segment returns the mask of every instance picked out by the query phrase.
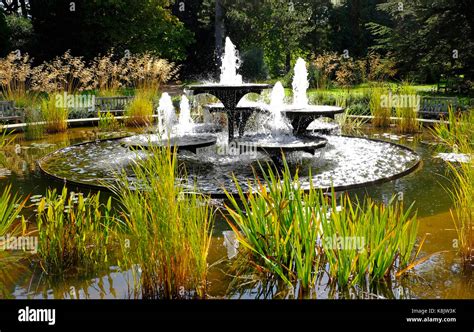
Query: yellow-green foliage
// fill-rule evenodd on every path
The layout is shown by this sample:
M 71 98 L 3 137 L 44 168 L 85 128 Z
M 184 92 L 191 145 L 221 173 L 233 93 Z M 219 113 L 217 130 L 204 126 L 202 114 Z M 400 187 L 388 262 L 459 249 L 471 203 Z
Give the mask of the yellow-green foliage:
M 178 169 L 176 153 L 169 148 L 152 148 L 147 154 L 133 169 L 134 176 L 140 185 L 140 190 L 136 190 L 136 185 L 129 182 L 126 173 L 121 176 L 114 190 L 118 195 L 121 206 L 124 229 L 121 267 L 127 269 L 132 269 L 134 280 L 134 292 L 137 297 L 141 292 L 142 298 L 163 298 L 202 297 L 206 294 L 207 278 L 207 259 L 211 237 L 213 212 L 208 198 L 195 192 L 186 190 L 176 181 L 184 176 Z
M 418 112 L 416 103 L 420 102 L 419 101 L 415 89 L 408 84 L 404 83 L 398 91 L 398 104 L 396 108 L 396 115 L 399 119 L 397 125 L 398 132 L 405 134 L 406 133 L 414 133 L 420 131 L 420 124 L 417 118 L 417 112 Z
M 454 110 L 450 107 L 448 109 L 448 118 L 444 121 L 436 123 L 432 130 L 433 135 L 444 143 L 451 150 L 456 150 L 462 153 L 472 153 L 474 150 L 474 109 L 462 112 L 460 115 L 455 114 Z
M 293 179 L 285 161 L 283 175 L 276 174 L 270 169 L 261 171 L 264 177 L 263 183 L 257 180 L 252 184 L 256 187 L 246 194 L 242 190 L 238 182 L 234 178 L 239 200 L 227 193 L 230 204 L 225 206 L 228 213 L 227 219 L 241 245 L 241 251 L 258 273 L 264 272 L 278 277 L 291 287 L 297 285 L 304 290 L 308 290 L 315 286 L 319 272 L 325 272 L 329 275 L 331 283 L 343 287 L 375 281 L 380 281 L 403 274 L 414 266 L 412 261 L 417 232 L 416 214 L 411 207 L 405 210 L 402 204 L 393 199 L 386 205 L 367 199 L 362 202 L 354 201 L 343 195 L 339 200 L 333 192 L 328 199 L 323 192 L 312 187 L 306 192 L 301 189 L 297 174 Z M 338 247 L 340 239 L 344 244 L 348 240 L 353 241 L 354 247 Z
M 434 136 L 442 141 L 449 151 L 466 154 L 470 158 L 468 162 L 464 163 L 449 163 L 449 168 L 452 174 L 452 179 L 453 189 L 449 190 L 453 200 L 454 206 L 451 212 L 452 217 L 458 236 L 458 248 L 465 267 L 472 268 L 474 257 L 474 150 L 474 111 L 472 110 L 456 115 L 453 110 L 449 107 L 449 116 L 446 123 L 441 121 L 435 125 L 432 132 Z
M 98 124 L 99 130 L 104 131 L 116 131 L 120 129 L 121 125 L 114 115 L 109 112 L 108 112 L 104 114 L 103 113 L 99 113 L 99 120 Z
M 389 94 L 388 95 L 388 90 L 382 87 L 376 86 L 371 89 L 369 107 L 370 107 L 371 115 L 373 116 L 372 123 L 375 127 L 387 127 L 390 125 L 391 109 L 388 105 L 384 105 L 383 98 L 388 98 Z
M 42 101 L 41 108 L 42 117 L 45 123 L 45 130 L 49 133 L 63 132 L 67 130 L 68 109 L 64 107 L 59 107 L 56 103 L 56 96 L 52 94 L 49 98 Z
M 454 207 L 451 211 L 451 215 L 454 222 L 458 237 L 458 249 L 462 259 L 465 268 L 472 268 L 474 265 L 474 161 L 472 158 L 470 162 L 459 165 L 450 164 L 450 168 L 452 171 L 454 176 L 453 183 L 453 188 L 450 192 L 454 203 Z
M 105 205 L 100 202 L 100 193 L 85 196 L 81 193 L 68 192 L 65 186 L 60 194 L 55 190 L 48 190 L 46 197 L 42 198 L 37 209 L 37 221 L 39 242 L 38 253 L 38 260 L 43 271 L 49 275 L 61 275 L 74 269 L 76 273 L 80 272 L 89 273 L 99 269 L 108 261 L 109 227 L 111 219 L 111 198 Z
M 127 107 L 125 113 L 126 118 L 126 126 L 143 126 L 150 125 L 152 121 L 153 109 L 153 104 L 151 99 L 147 93 L 139 91 L 135 97 L 132 101 Z
M 27 200 L 22 200 L 16 195 L 12 196 L 11 191 L 11 186 L 7 185 L 0 196 L 0 237 L 6 236 L 5 235 L 10 232 L 12 233 L 16 232 L 16 227 L 14 227 L 14 223 L 17 219 L 23 208 Z

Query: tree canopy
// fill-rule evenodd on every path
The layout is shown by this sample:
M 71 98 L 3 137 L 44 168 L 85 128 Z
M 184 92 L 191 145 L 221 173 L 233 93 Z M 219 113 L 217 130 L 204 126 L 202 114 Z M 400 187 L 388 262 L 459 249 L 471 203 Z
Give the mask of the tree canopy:
M 0 0 L 0 52 L 4 54 L 17 49 L 28 53 L 38 61 L 50 59 L 67 51 L 90 59 L 113 48 L 116 54 L 150 52 L 182 65 L 182 76 L 187 77 L 201 77 L 216 70 L 218 63 L 218 49 L 225 36 L 230 36 L 246 61 L 245 73 L 256 73 L 257 79 L 285 75 L 299 56 L 310 58 L 329 53 L 356 59 L 361 59 L 375 52 L 395 63 L 398 79 L 410 78 L 420 81 L 436 81 L 440 74 L 463 74 L 472 80 L 474 58 L 474 21 L 470 0 L 232 0 L 104 0 L 85 1 L 52 0 Z

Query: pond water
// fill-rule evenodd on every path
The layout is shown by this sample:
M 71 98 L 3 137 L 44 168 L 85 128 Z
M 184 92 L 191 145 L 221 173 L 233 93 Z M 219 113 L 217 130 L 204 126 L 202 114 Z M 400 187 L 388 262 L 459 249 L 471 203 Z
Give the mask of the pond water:
M 365 130 L 361 135 L 404 145 L 416 151 L 422 159 L 420 167 L 414 172 L 398 179 L 349 191 L 351 195 L 368 195 L 377 200 L 386 202 L 394 195 L 402 193 L 405 202 L 415 202 L 420 222 L 418 238 L 428 234 L 419 257 L 436 252 L 441 252 L 415 268 L 416 273 L 385 289 L 381 287 L 368 293 L 357 294 L 358 297 L 419 298 L 474 298 L 474 282 L 472 276 L 466 275 L 462 272 L 459 258 L 453 248 L 453 241 L 457 238 L 449 211 L 452 204 L 446 189 L 450 185 L 445 176 L 446 166 L 444 161 L 434 157 L 436 152 L 427 133 L 402 137 L 390 132 Z M 65 280 L 53 281 L 43 276 L 38 268 L 34 269 L 27 257 L 12 253 L 4 252 L 0 257 L 7 258 L 17 257 L 7 270 L 0 273 L 0 297 L 19 298 L 130 298 L 129 287 L 126 281 L 132 277 L 129 273 L 120 271 L 116 266 L 111 266 L 101 274 L 88 278 L 78 278 L 72 277 Z M 11 183 L 13 191 L 25 196 L 43 195 L 48 187 L 61 188 L 63 184 L 47 177 L 39 171 L 36 162 L 39 158 L 60 148 L 105 137 L 92 128 L 76 128 L 62 134 L 50 135 L 43 139 L 35 141 L 24 141 L 21 134 L 16 137 L 16 142 L 8 152 L 7 168 L 0 170 L 0 190 Z M 224 232 L 230 230 L 222 218 L 218 218 L 215 223 L 209 258 L 210 269 L 209 276 L 209 298 L 269 298 L 286 296 L 278 293 L 278 285 L 251 284 L 246 287 L 237 287 L 231 283 L 234 279 L 228 274 L 227 249 L 224 245 Z M 332 298 L 354 296 L 354 294 L 338 294 L 321 282 L 310 296 L 316 298 Z M 72 186 L 70 190 L 87 192 L 90 190 Z M 222 200 L 212 200 L 218 206 L 222 206 Z

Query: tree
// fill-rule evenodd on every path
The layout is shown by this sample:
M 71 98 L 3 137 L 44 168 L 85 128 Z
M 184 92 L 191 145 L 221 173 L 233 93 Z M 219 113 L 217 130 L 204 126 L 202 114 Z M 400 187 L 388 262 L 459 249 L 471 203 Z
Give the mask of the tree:
M 80 54 L 88 58 L 94 57 L 99 53 L 104 53 L 111 48 L 115 48 L 117 53 L 124 54 L 125 50 L 135 53 L 146 51 L 152 51 L 162 57 L 175 61 L 183 60 L 186 55 L 185 49 L 192 41 L 192 35 L 172 13 L 170 8 L 171 4 L 170 0 L 111 0 L 81 1 L 72 2 L 67 0 L 35 0 L 30 3 L 33 27 L 36 35 L 36 42 L 34 55 L 41 60 L 50 58 L 71 49 L 73 54 Z
M 4 14 L 0 11 L 0 56 L 4 56 L 8 53 L 8 49 L 9 31 L 5 18 Z
M 311 1 L 303 0 L 286 1 L 278 0 L 267 0 L 263 1 L 251 0 L 221 0 L 226 14 L 226 24 L 228 35 L 232 36 L 238 44 L 243 45 L 245 49 L 251 49 L 257 47 L 263 48 L 270 71 L 273 75 L 278 75 L 283 67 L 287 73 L 290 69 L 292 55 L 301 50 L 301 43 L 305 36 L 315 28 L 311 21 L 312 13 Z
M 370 22 L 374 22 L 380 24 L 388 24 L 391 18 L 385 13 L 377 9 L 377 5 L 387 0 L 353 0 L 351 1 L 346 1 L 339 6 L 333 7 L 329 14 L 329 23 L 331 31 L 330 38 L 332 50 L 336 51 L 339 53 L 347 52 L 350 57 L 362 57 L 367 55 L 369 48 L 374 44 L 374 38 L 366 24 Z
M 398 63 L 400 72 L 423 81 L 427 79 L 436 81 L 441 73 L 452 74 L 461 73 L 472 79 L 473 75 L 474 51 L 474 19 L 472 15 L 471 0 L 460 0 L 456 1 L 446 0 L 413 0 L 409 1 L 389 0 L 385 3 L 378 5 L 380 9 L 390 15 L 392 23 L 387 25 L 379 24 L 370 24 L 369 26 L 377 41 L 376 48 L 386 52 L 392 52 Z
M 33 34 L 33 28 L 30 20 L 22 16 L 15 14 L 11 14 L 6 17 L 6 23 L 8 27 L 9 35 L 9 39 L 8 43 L 9 49 L 14 50 L 19 50 L 28 51 L 28 46 L 31 41 Z

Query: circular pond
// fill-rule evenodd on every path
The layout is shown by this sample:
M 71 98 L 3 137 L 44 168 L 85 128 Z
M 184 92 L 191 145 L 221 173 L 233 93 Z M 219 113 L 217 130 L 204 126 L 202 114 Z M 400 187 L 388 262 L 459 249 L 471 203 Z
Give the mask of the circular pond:
M 328 188 L 332 186 L 337 190 L 361 187 L 398 178 L 416 169 L 420 161 L 419 156 L 413 151 L 403 146 L 388 142 L 362 138 L 339 136 L 325 136 L 327 143 L 325 147 L 312 154 L 301 152 L 288 153 L 287 158 L 290 169 L 298 169 L 301 184 L 307 189 L 311 183 L 318 188 Z M 122 140 L 102 140 L 65 147 L 47 155 L 39 161 L 39 166 L 44 173 L 62 181 L 86 186 L 103 187 L 115 181 L 117 173 L 124 171 L 133 179 L 131 168 L 134 160 L 146 156 L 145 151 L 134 151 L 122 145 Z M 196 154 L 185 151 L 179 154 L 178 160 L 186 166 L 190 185 L 196 185 L 201 192 L 217 196 L 224 195 L 223 187 L 230 192 L 234 192 L 233 174 L 245 190 L 248 185 L 248 179 L 258 176 L 259 165 L 271 161 L 267 154 L 247 149 L 245 153 L 230 153 L 222 144 L 197 150 Z

